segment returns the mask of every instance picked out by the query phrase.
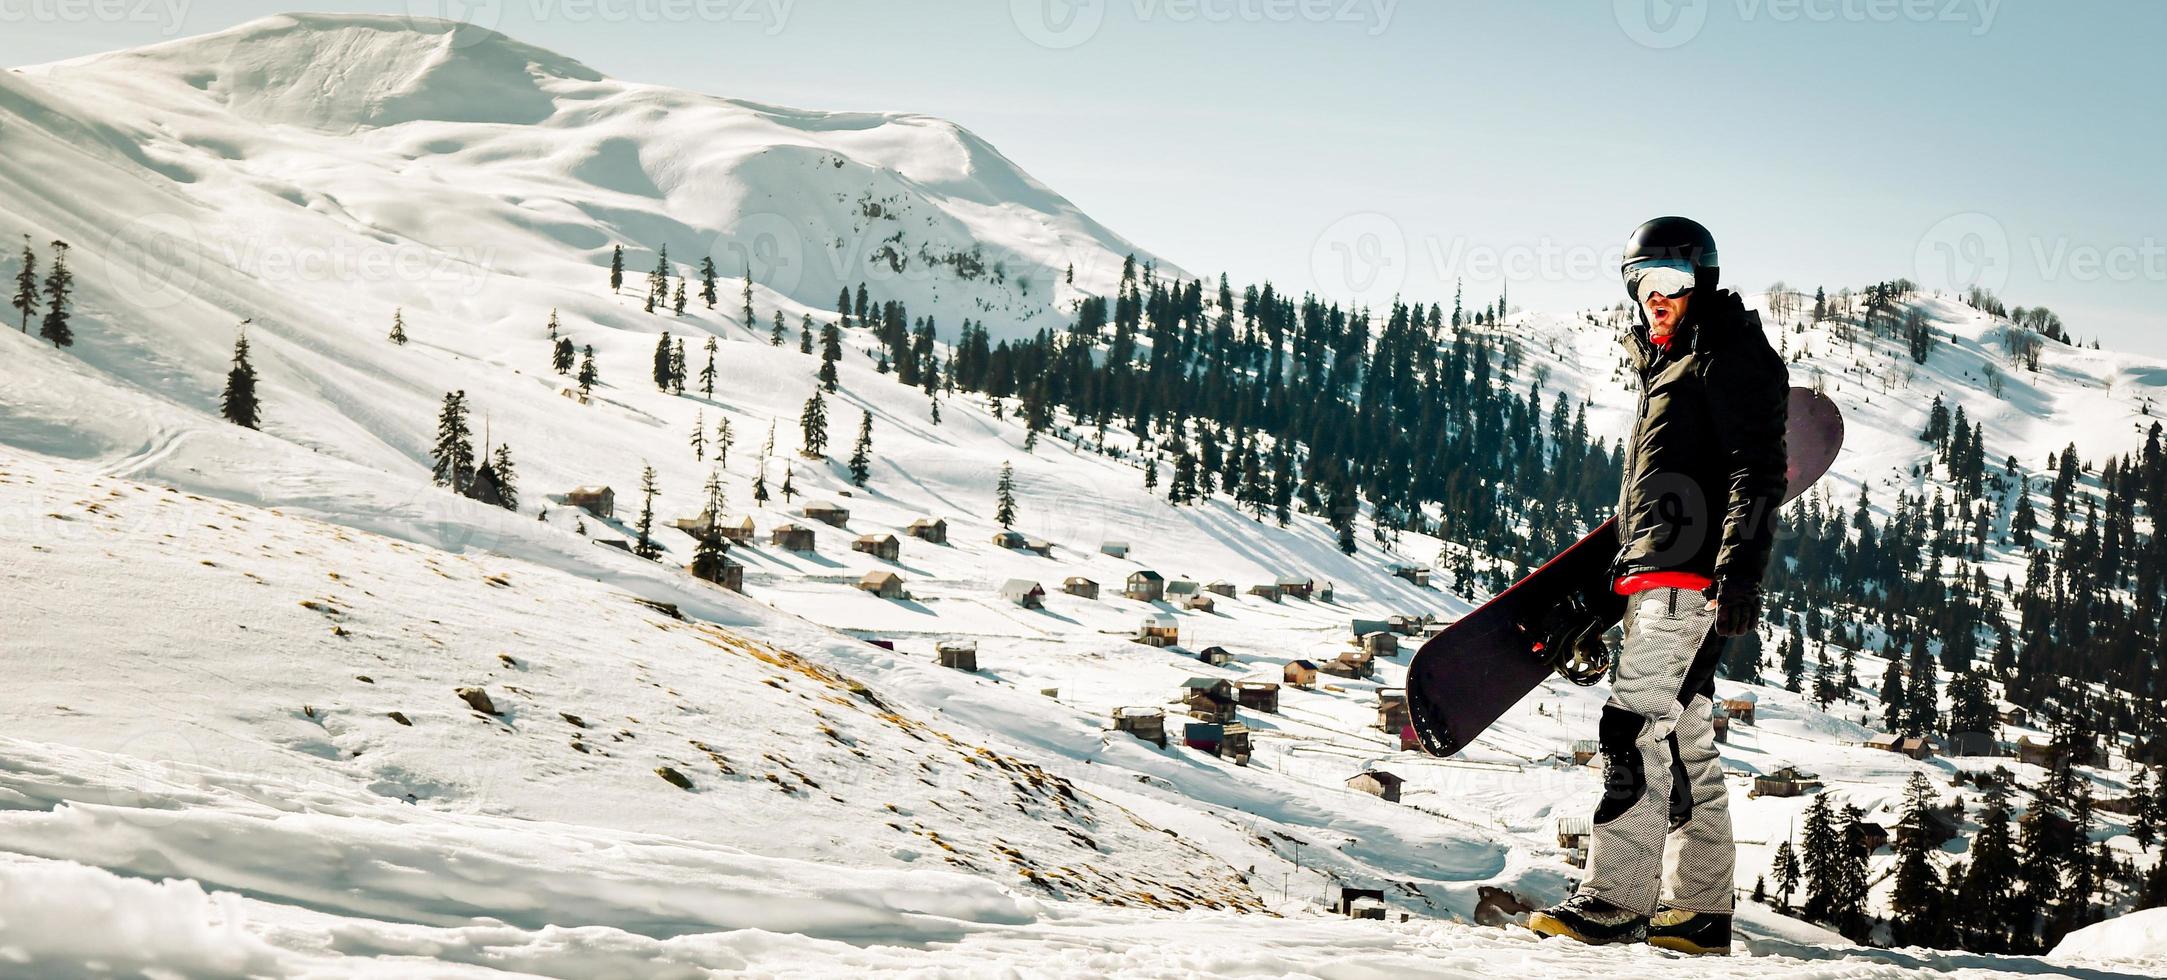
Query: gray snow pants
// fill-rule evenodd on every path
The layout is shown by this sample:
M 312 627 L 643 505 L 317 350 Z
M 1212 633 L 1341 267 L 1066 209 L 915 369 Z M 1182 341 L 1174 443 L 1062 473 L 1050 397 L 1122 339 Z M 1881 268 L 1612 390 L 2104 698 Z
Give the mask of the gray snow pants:
M 1580 889 L 1633 912 L 1651 915 L 1658 903 L 1697 912 L 1730 913 L 1733 903 L 1735 847 L 1712 720 L 1713 675 L 1724 641 L 1713 632 L 1715 615 L 1700 592 L 1660 587 L 1629 596 L 1617 676 L 1600 722 L 1600 745 L 1604 763 L 1605 794 L 1594 816 L 1585 880 Z

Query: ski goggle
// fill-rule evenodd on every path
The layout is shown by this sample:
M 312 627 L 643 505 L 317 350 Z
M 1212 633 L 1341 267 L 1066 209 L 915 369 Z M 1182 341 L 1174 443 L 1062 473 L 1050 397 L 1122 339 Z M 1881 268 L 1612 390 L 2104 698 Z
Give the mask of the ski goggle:
M 1680 296 L 1693 288 L 1697 280 L 1696 270 L 1690 261 L 1682 259 L 1646 259 L 1627 267 L 1623 273 L 1625 285 L 1629 294 L 1638 304 L 1645 305 L 1654 293 L 1670 297 Z

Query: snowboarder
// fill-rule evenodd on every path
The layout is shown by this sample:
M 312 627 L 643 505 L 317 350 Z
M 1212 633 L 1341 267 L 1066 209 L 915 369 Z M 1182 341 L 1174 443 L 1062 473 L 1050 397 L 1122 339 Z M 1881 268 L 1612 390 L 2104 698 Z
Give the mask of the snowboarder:
M 1720 290 L 1717 246 L 1704 226 L 1682 217 L 1661 217 L 1641 225 L 1628 241 L 1621 273 L 1640 315 L 1627 345 L 1642 391 L 1625 461 L 1617 524 L 1621 549 L 1607 593 L 1585 599 L 1600 628 L 1622 621 L 1624 635 L 1614 681 L 1598 726 L 1606 790 L 1594 816 L 1585 880 L 1571 899 L 1531 915 L 1530 929 L 1595 944 L 1641 942 L 1690 953 L 1729 952 L 1735 849 L 1711 715 L 1714 673 L 1725 638 L 1750 633 L 1761 617 L 1760 583 L 1770 554 L 1776 509 L 1786 490 L 1787 369 L 1735 292 Z

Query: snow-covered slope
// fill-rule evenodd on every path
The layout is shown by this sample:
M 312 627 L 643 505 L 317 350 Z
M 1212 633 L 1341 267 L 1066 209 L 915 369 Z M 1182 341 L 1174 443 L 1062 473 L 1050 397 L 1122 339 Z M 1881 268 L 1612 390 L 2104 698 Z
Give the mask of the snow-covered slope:
M 1462 759 L 1419 759 L 1375 727 L 1377 698 L 1404 670 L 1283 693 L 1279 712 L 1242 711 L 1257 744 L 1247 768 L 1178 746 L 1163 750 L 1105 729 L 1114 708 L 1167 704 L 1187 678 L 1279 678 L 1285 662 L 1347 650 L 1352 618 L 1459 614 L 1467 601 L 1390 576 L 1388 561 L 1433 559 L 1439 542 L 1410 533 L 1397 554 L 1342 555 L 1322 520 L 1260 525 L 1220 500 L 1178 509 L 1143 488 L 1130 436 L 1060 427 L 1033 449 L 1005 406 L 897 386 L 851 332 L 829 412 L 836 445 L 873 420 L 872 479 L 855 489 L 837 461 L 800 459 L 796 421 L 818 362 L 794 345 L 801 315 L 825 313 L 845 283 L 936 318 L 944 342 L 966 316 L 1007 337 L 1065 326 L 1071 298 L 1110 292 L 1129 246 L 957 127 L 924 117 L 793 111 L 608 80 L 570 59 L 467 27 L 297 14 L 206 37 L 0 75 L 0 235 L 69 240 L 81 290 L 72 349 L 0 330 L 0 520 L 27 549 L 0 566 L 0 654 L 12 667 L 0 725 L 0 959 L 62 973 L 97 955 L 128 966 L 101 929 L 124 929 L 136 960 L 218 974 L 431 970 L 430 975 L 695 976 L 702 970 L 1039 969 L 1063 972 L 1487 972 L 1507 963 L 1549 974 L 1744 972 L 1655 953 L 1563 950 L 1465 926 L 1568 890 L 1555 819 L 1592 810 L 1601 782 L 1568 748 L 1593 732 L 1600 693 L 1553 682 Z M 2138 446 L 2167 364 L 2050 344 L 2037 375 L 2004 367 L 1996 319 L 1939 297 L 1915 304 L 1949 340 L 1914 367 L 1886 342 L 1842 343 L 1827 325 L 1778 324 L 1798 381 L 1827 387 L 1852 422 L 1830 498 L 1922 491 L 1926 406 L 1937 393 L 1985 424 L 1987 454 L 2036 468 L 2071 440 L 2087 459 Z M 1805 801 L 1744 798 L 1751 774 L 1799 763 L 1882 820 L 1912 771 L 1946 779 L 1964 761 L 1917 762 L 1864 748 L 1861 712 L 1759 687 L 1761 719 L 1728 745 L 1747 888 Z M 1510 382 L 1591 399 L 1594 431 L 1616 435 L 1631 404 L 1609 312 L 1509 317 L 1496 341 L 1521 352 Z M 756 527 L 741 597 L 683 575 L 692 539 L 664 529 L 662 564 L 594 545 L 626 534 L 643 465 L 657 470 L 659 521 L 694 514 L 710 472 Z M 478 430 L 514 450 L 526 504 L 514 514 L 451 495 L 428 478 L 437 404 L 466 391 Z M 1871 953 L 1751 904 L 1741 924 L 1763 966 L 1867 975 L 1950 966 L 1924 953 Z M 1241 588 L 1292 572 L 1336 585 L 1332 601 L 1225 598 L 1210 612 L 1120 598 L 1123 578 L 1142 568 Z M 724 277 L 718 309 L 644 312 L 637 285 L 665 241 L 679 264 L 712 253 Z M 647 377 L 662 332 L 718 345 L 715 397 L 664 394 Z M 262 382 L 263 432 L 225 425 L 216 408 L 237 321 L 245 318 Z M 579 346 L 593 345 L 604 382 L 584 405 L 548 367 L 550 311 Z M 1054 543 L 1048 558 L 993 545 L 994 474 L 1014 465 L 1022 531 Z M 1341 886 L 1381 888 L 1401 924 L 1318 920 Z M 898 533 L 923 516 L 950 522 L 949 544 L 905 538 L 895 561 L 849 550 L 856 534 Z M 575 517 L 556 495 L 595 482 L 616 487 L 618 520 Z M 980 674 L 938 669 L 931 646 L 947 636 L 978 640 Z M 1371 766 L 1408 779 L 1398 806 L 1345 788 Z M 1175 616 L 1179 649 L 1128 642 L 1146 612 Z M 769 531 L 793 519 L 818 531 L 812 554 L 770 547 Z M 1000 600 L 1005 579 L 1029 578 L 1053 593 L 1040 611 Z M 875 569 L 902 575 L 908 599 L 878 599 L 852 586 Z M 725 461 L 687 443 L 727 419 L 736 439 Z M 612 295 L 604 271 L 613 242 L 628 247 L 628 288 Z M 847 506 L 844 529 L 805 521 L 810 498 Z M 788 472 L 801 498 L 754 507 L 754 480 L 776 491 Z M 2038 960 L 1965 958 L 1974 971 L 2031 972 Z M 1060 592 L 1070 575 L 1099 582 L 1098 600 Z M 756 323 L 737 312 L 749 255 Z M 793 343 L 769 346 L 766 321 L 780 310 Z M 477 714 L 455 692 L 480 687 L 497 714 Z M 1216 644 L 1234 659 L 1209 667 L 1190 653 Z M 383 339 L 401 307 L 412 344 Z

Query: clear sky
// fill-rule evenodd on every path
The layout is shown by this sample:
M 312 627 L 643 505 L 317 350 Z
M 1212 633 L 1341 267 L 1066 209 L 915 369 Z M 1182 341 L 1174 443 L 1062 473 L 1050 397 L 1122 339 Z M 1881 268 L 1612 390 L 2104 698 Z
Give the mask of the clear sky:
M 1984 283 L 2013 305 L 2050 305 L 2080 339 L 2167 355 L 2167 124 L 2159 47 L 2167 32 L 2167 3 L 2054 0 L 1569 0 L 1489 4 L 1418 0 L 415 0 L 327 5 L 229 0 L 0 0 L 0 64 L 34 63 L 207 31 L 293 7 L 454 15 L 573 56 L 610 75 L 760 101 L 829 109 L 892 109 L 943 115 L 971 127 L 1094 217 L 1187 270 L 1348 298 L 1450 300 L 1453 280 L 1465 278 L 1469 306 L 1490 301 L 1508 281 L 1514 306 L 1564 309 L 1619 299 L 1611 256 L 1634 223 L 1659 213 L 1687 213 L 1713 228 L 1734 285 L 1846 286 L 1903 276 L 1934 285 Z

